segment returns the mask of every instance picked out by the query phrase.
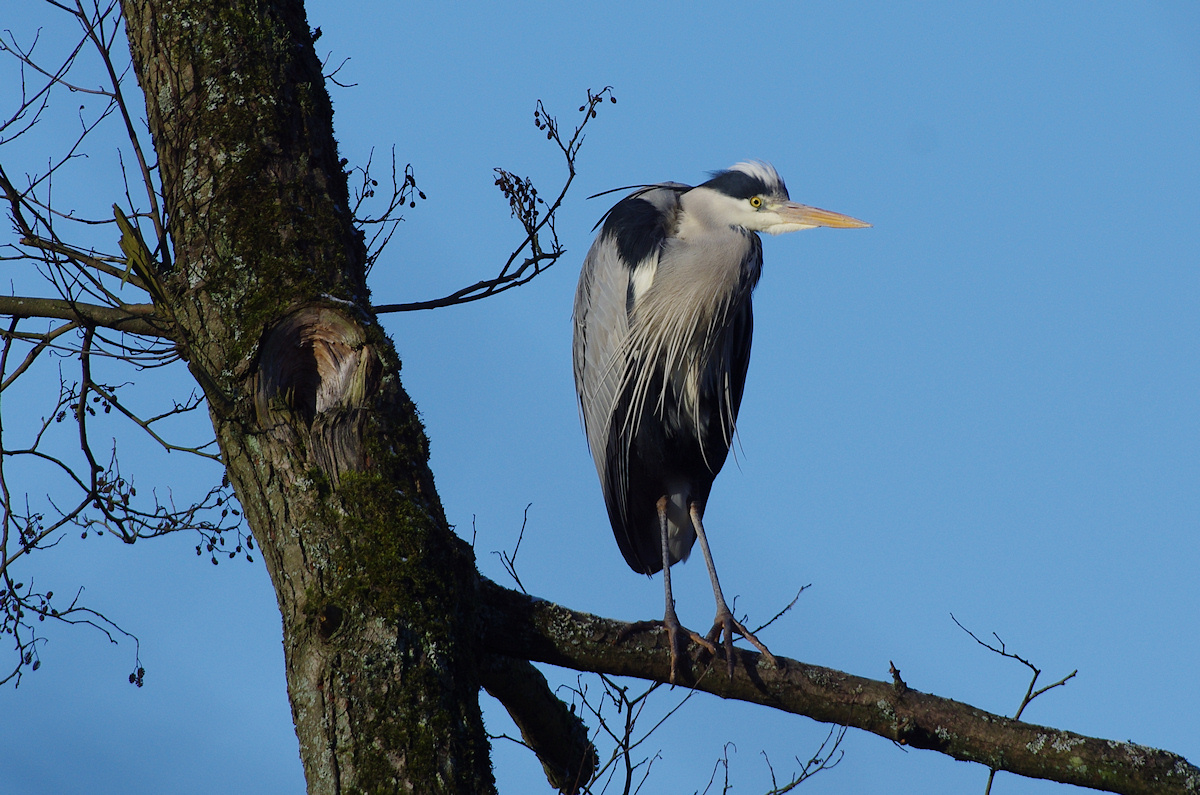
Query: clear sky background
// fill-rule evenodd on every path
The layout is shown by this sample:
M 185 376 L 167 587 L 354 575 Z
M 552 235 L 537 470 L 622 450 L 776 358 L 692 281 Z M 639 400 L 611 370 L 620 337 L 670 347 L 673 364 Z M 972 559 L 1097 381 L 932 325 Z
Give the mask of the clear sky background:
M 332 88 L 341 153 L 356 165 L 395 150 L 426 192 L 371 275 L 376 303 L 434 298 L 494 273 L 521 235 L 493 181 L 494 166 L 530 175 L 545 195 L 559 184 L 562 159 L 531 123 L 537 98 L 570 129 L 587 90 L 612 85 L 618 99 L 592 123 L 558 227 L 569 255 L 527 287 L 474 305 L 384 318 L 432 441 L 432 466 L 449 519 L 475 546 L 482 572 L 508 584 L 494 550 L 511 550 L 530 506 L 517 569 L 532 594 L 624 621 L 661 615 L 661 582 L 629 571 L 614 543 L 577 415 L 570 365 L 570 312 L 578 270 L 594 225 L 615 197 L 583 198 L 616 186 L 666 180 L 695 183 L 743 158 L 772 161 L 798 200 L 872 221 L 872 230 L 803 232 L 765 241 L 765 271 L 756 296 L 756 338 L 734 459 L 718 480 L 705 518 L 726 592 L 757 626 L 812 583 L 790 614 L 759 636 L 777 653 L 883 680 L 893 660 L 911 687 L 1010 715 L 1024 694 L 1028 670 L 977 647 L 949 614 L 982 636 L 994 632 L 1053 681 L 1078 668 L 1078 677 L 1029 706 L 1026 721 L 1169 749 L 1200 763 L 1200 540 L 1200 9 L 1185 2 L 727 4 L 723 3 L 487 4 L 309 3 L 310 24 L 324 31 L 316 47 L 350 88 Z M 192 536 L 134 545 L 69 534 L 30 574 L 61 593 L 84 584 L 86 599 L 140 637 L 145 688 L 126 683 L 135 650 L 86 630 L 47 626 L 42 668 L 0 693 L 0 794 L 302 792 L 303 779 L 284 686 L 279 617 L 263 564 L 196 558 Z M 645 756 L 658 755 L 644 792 L 702 791 L 727 742 L 735 793 L 770 789 L 764 751 L 782 778 L 813 752 L 828 729 L 810 720 L 696 695 L 644 744 Z M 803 793 L 982 792 L 987 770 L 852 731 L 840 766 L 802 785 Z M 130 430 L 112 426 L 139 485 L 201 490 L 220 477 L 213 468 L 159 461 Z M 97 144 L 70 189 L 100 216 L 121 191 L 108 163 L 113 150 Z M 533 755 L 501 739 L 493 752 L 501 792 L 549 792 Z M 707 628 L 713 601 L 700 559 L 674 569 L 681 620 Z M 12 445 L 24 411 L 39 417 L 46 398 L 4 395 L 5 434 Z M 1 24 L 26 42 L 33 33 L 30 3 L 6 1 Z M 144 382 L 147 399 L 187 394 L 183 369 Z M 995 793 L 1043 793 L 1063 788 L 1001 774 Z M 514 733 L 500 707 L 484 697 L 489 730 Z M 658 693 L 651 709 L 664 713 L 683 697 L 680 691 Z M 14 100 L 11 66 L 4 64 L 4 109 Z M 576 684 L 574 673 L 546 668 L 551 681 Z M 7 265 L 3 276 L 20 293 L 25 277 Z M 57 98 L 68 121 L 78 96 Z M 70 132 L 46 127 L 40 146 Z

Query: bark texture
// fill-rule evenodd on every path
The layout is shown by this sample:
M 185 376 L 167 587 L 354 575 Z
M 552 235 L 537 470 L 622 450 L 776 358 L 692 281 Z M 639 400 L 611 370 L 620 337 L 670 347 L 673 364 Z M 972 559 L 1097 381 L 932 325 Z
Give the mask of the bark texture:
M 917 691 L 900 682 L 881 682 L 778 656 L 779 669 L 757 653 L 735 648 L 736 662 L 734 677 L 727 677 L 725 664 L 685 663 L 683 673 L 694 689 L 868 731 L 908 746 L 939 751 L 954 758 L 1025 776 L 1131 795 L 1191 795 L 1200 790 L 1200 770 L 1177 754 L 1131 743 L 1107 740 L 1009 719 L 960 702 Z M 671 662 L 665 631 L 636 631 L 634 625 L 579 612 L 483 581 L 481 587 L 482 644 L 492 652 L 587 671 L 669 681 Z
M 207 396 L 226 467 L 267 565 L 281 608 L 289 692 L 310 794 L 395 791 L 481 793 L 495 791 L 478 705 L 474 564 L 472 552 L 449 531 L 428 469 L 426 437 L 399 379 L 400 363 L 369 309 L 363 241 L 351 222 L 346 181 L 333 138 L 332 111 L 301 1 L 123 0 L 131 48 L 158 157 L 175 265 L 148 287 Z
M 11 299 L 0 315 L 59 317 L 172 339 L 205 392 L 227 471 L 267 565 L 281 610 L 289 695 L 310 793 L 491 793 L 495 790 L 478 703 L 481 681 L 505 703 L 557 787 L 572 792 L 589 776 L 597 761 L 581 723 L 559 702 L 527 660 L 666 682 L 670 665 L 665 639 L 656 634 L 523 596 L 478 579 L 471 550 L 449 531 L 429 470 L 426 436 L 399 379 L 400 363 L 371 311 L 365 280 L 366 251 L 351 217 L 346 179 L 334 143 L 330 102 L 300 0 L 122 0 L 133 57 L 157 153 L 174 263 L 167 271 L 137 273 L 155 305 L 108 308 Z M 907 688 L 791 661 L 780 670 L 739 649 L 735 676 L 696 666 L 696 688 L 870 731 L 900 742 L 1015 773 L 1126 793 L 1194 792 L 1200 789 L 1200 770 L 1174 754 L 1014 721 Z

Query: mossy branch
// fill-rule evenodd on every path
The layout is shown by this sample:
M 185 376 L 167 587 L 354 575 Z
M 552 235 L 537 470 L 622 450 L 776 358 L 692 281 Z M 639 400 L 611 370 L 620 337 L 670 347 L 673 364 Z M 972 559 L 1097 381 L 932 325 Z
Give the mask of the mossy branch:
M 811 717 L 816 720 L 862 729 L 906 746 L 935 750 L 952 757 L 1020 775 L 1118 793 L 1166 795 L 1173 793 L 1194 795 L 1200 787 L 1200 769 L 1177 754 L 1130 743 L 1107 740 L 1005 718 L 953 700 L 921 692 L 895 682 L 883 682 L 779 657 L 780 667 L 770 666 L 758 653 L 737 649 L 733 678 L 727 677 L 723 661 L 716 665 L 682 660 L 683 676 L 697 690 Z M 481 585 L 482 644 L 488 651 L 574 669 L 668 682 L 671 666 L 666 634 L 657 630 L 632 631 L 629 624 L 576 611 L 498 586 L 485 578 Z

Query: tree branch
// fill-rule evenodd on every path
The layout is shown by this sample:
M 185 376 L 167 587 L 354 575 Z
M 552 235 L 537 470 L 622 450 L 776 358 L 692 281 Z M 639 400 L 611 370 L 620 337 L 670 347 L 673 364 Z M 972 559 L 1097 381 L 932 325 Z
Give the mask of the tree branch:
M 1015 774 L 1125 794 L 1195 793 L 1200 786 L 1200 769 L 1177 754 L 1128 743 L 1100 739 L 1002 717 L 953 700 L 781 657 L 781 668 L 772 667 L 756 653 L 738 649 L 734 677 L 724 675 L 724 665 L 713 667 L 682 661 L 684 679 L 692 678 L 696 689 L 726 698 L 760 704 L 822 721 L 859 728 L 906 746 L 935 750 L 959 760 L 975 762 Z M 483 645 L 488 651 L 579 670 L 637 677 L 665 682 L 670 678 L 670 659 L 666 634 L 656 629 L 631 633 L 629 624 L 580 612 L 506 589 L 481 577 L 481 631 Z
M 24 245 L 61 255 L 81 265 L 85 265 L 107 275 L 120 279 L 140 289 L 145 291 L 146 287 L 139 277 L 113 265 L 96 256 L 78 250 L 59 242 L 33 237 L 22 237 L 19 242 Z
M 562 792 L 574 795 L 593 778 L 598 762 L 597 752 L 588 736 L 587 728 L 579 716 L 556 696 L 541 673 L 527 661 L 499 655 L 487 655 L 480 663 L 480 677 L 484 689 L 504 706 L 521 732 L 524 742 L 537 756 L 551 785 Z
M 59 299 L 10 296 L 0 296 L 0 317 L 57 319 L 71 321 L 87 327 L 102 327 L 121 332 L 153 337 L 170 338 L 166 325 L 157 322 L 152 304 L 136 304 L 112 307 Z
M 575 164 L 588 122 L 596 117 L 598 108 L 606 98 L 615 104 L 610 85 L 595 93 L 588 89 L 586 103 L 578 108 L 584 117 L 566 141 L 561 137 L 556 119 L 548 114 L 539 99 L 534 115 L 535 124 L 562 152 L 567 169 L 567 176 L 557 197 L 547 205 L 528 178 L 522 178 L 503 169 L 496 168 L 496 184 L 509 202 L 512 215 L 520 221 L 525 231 L 525 238 L 510 255 L 496 277 L 480 281 L 437 299 L 405 303 L 375 305 L 372 310 L 377 314 L 433 309 L 480 300 L 525 284 L 554 264 L 566 252 L 560 244 L 555 227 L 556 215 L 576 175 Z M 541 237 L 548 233 L 550 238 L 547 245 Z M 518 265 L 518 259 L 528 250 Z

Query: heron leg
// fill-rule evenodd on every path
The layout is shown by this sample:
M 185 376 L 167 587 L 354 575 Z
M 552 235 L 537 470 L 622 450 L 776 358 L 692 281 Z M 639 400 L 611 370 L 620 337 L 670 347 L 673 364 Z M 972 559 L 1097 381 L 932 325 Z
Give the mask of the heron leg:
M 701 512 L 696 502 L 692 501 L 689 505 L 690 516 L 707 566 L 716 602 L 717 612 L 713 627 L 709 634 L 709 638 L 714 641 L 720 638 L 723 642 L 727 663 L 729 677 L 733 678 L 734 668 L 732 637 L 734 630 L 756 647 L 772 664 L 778 665 L 776 658 L 746 627 L 734 618 L 724 599 L 711 553 L 701 521 Z
M 677 681 L 678 661 L 686 642 L 685 636 L 690 638 L 710 652 L 715 654 L 715 645 L 697 633 L 682 626 L 677 617 L 672 591 L 670 570 L 671 564 L 669 549 L 669 533 L 667 517 L 668 498 L 664 496 L 657 502 L 663 561 L 665 608 L 663 624 L 667 631 L 670 647 L 670 657 L 671 661 L 670 680 L 673 685 Z

